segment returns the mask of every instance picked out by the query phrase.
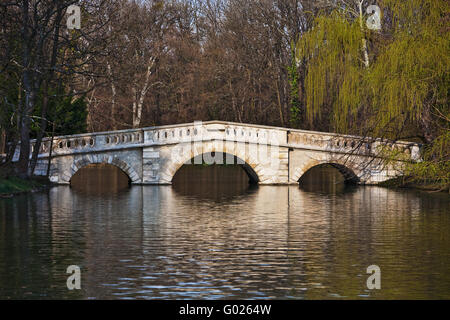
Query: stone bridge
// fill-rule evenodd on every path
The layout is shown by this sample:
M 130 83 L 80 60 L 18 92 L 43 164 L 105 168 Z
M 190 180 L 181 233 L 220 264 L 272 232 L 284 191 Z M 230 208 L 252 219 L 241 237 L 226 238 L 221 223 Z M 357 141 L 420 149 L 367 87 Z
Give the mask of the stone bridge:
M 171 184 L 174 175 L 182 165 L 192 163 L 238 164 L 245 170 L 252 182 L 263 184 L 296 184 L 305 172 L 318 165 L 329 164 L 337 168 L 347 180 L 363 184 L 375 184 L 400 175 L 405 161 L 420 161 L 420 149 L 417 144 L 406 142 L 389 142 L 379 139 L 256 125 L 214 121 L 136 129 L 55 137 L 52 144 L 51 139 L 44 139 L 40 151 L 37 165 L 35 171 L 35 175 L 46 175 L 50 155 L 51 161 L 49 176 L 51 181 L 58 184 L 70 184 L 71 178 L 82 168 L 90 164 L 110 164 L 118 167 L 127 174 L 132 184 Z M 386 150 L 395 150 L 400 157 L 394 162 L 387 162 L 384 156 Z M 31 141 L 33 149 L 35 141 Z M 14 159 L 18 158 L 17 151 Z

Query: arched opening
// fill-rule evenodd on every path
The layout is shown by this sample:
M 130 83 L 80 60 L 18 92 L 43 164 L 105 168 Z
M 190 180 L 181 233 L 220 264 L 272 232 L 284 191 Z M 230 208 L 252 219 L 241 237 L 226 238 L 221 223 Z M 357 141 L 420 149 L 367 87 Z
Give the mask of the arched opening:
M 252 167 L 239 158 L 230 154 L 219 152 L 210 152 L 212 153 L 203 154 L 189 160 L 178 169 L 172 179 L 172 185 L 176 192 L 185 195 L 199 196 L 212 199 L 220 199 L 243 194 L 254 187 L 258 183 L 259 179 L 257 174 Z
M 125 172 L 118 167 L 114 165 L 103 163 L 97 163 L 93 164 L 89 164 L 79 169 L 72 177 L 70 181 L 71 188 L 85 192 L 94 193 L 115 193 L 128 188 L 131 184 L 131 180 Z
M 358 178 L 352 170 L 342 165 L 333 163 L 319 164 L 311 168 L 304 173 L 299 180 L 299 184 L 302 189 L 306 191 L 332 193 L 341 193 L 350 189 L 358 183 Z

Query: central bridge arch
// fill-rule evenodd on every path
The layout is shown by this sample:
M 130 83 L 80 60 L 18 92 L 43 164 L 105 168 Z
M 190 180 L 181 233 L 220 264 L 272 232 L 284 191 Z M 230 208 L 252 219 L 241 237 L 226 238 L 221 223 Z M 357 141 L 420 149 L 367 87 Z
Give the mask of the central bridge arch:
M 193 149 L 190 144 L 182 146 L 177 152 L 177 156 L 173 156 L 173 150 L 166 150 L 162 152 L 165 153 L 172 152 L 172 156 L 165 157 L 166 161 L 162 164 L 160 177 L 163 182 L 167 184 L 171 184 L 176 172 L 185 164 L 193 163 L 193 160 L 197 157 L 208 155 L 214 158 L 213 153 L 222 154 L 225 164 L 227 155 L 234 157 L 235 164 L 240 165 L 249 177 L 250 181 L 253 183 L 258 183 L 267 179 L 265 175 L 265 171 L 262 165 L 258 163 L 254 157 L 250 156 L 248 152 L 240 148 L 235 146 L 231 148 L 224 145 L 223 147 L 218 147 L 210 142 L 202 144 L 199 150 L 194 153 Z
M 217 152 L 213 152 L 211 157 L 217 159 L 221 159 L 221 161 L 217 163 L 211 163 L 211 165 L 226 165 L 224 164 L 232 165 L 236 165 L 242 168 L 244 172 L 245 172 L 249 179 L 250 184 L 258 184 L 260 180 L 258 175 L 255 171 L 250 165 L 240 158 L 228 153 Z M 210 156 L 208 153 L 204 153 L 190 159 L 178 168 L 173 177 L 172 176 L 172 181 L 177 172 L 185 165 L 190 165 L 201 164 L 203 159 Z

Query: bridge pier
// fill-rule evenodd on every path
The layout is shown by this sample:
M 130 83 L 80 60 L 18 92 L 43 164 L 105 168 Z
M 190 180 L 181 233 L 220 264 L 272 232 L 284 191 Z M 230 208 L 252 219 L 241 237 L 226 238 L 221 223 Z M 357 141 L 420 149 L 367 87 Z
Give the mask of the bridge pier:
M 154 147 L 143 148 L 143 167 L 142 184 L 159 184 L 160 158 L 159 151 L 156 151 Z

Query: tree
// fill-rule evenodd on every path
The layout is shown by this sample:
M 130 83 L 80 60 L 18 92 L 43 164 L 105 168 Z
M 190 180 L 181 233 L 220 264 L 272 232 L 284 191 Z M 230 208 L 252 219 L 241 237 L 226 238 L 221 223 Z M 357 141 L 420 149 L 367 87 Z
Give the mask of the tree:
M 16 69 L 20 79 L 17 94 L 19 98 L 14 106 L 14 112 L 17 118 L 17 130 L 20 143 L 20 153 L 16 168 L 17 175 L 23 178 L 27 178 L 33 173 L 41 143 L 48 122 L 46 118 L 48 105 L 52 98 L 49 94 L 51 88 L 71 75 L 70 80 L 73 84 L 77 79 L 77 74 L 82 73 L 87 62 L 91 61 L 92 57 L 98 53 L 99 46 L 105 39 L 102 32 L 104 23 L 102 15 L 95 15 L 101 7 L 114 5 L 112 0 L 81 1 L 86 24 L 81 31 L 68 32 L 64 18 L 67 8 L 78 1 L 70 1 L 50 0 L 46 1 L 28 0 L 15 2 L 0 2 L 0 8 L 3 18 L 1 28 L 1 42 L 6 48 L 6 55 L 2 58 L 3 68 L 2 73 L 6 75 L 11 75 L 12 70 Z M 42 106 L 36 144 L 30 163 L 30 138 L 32 119 L 36 107 L 40 102 Z M 21 34 L 16 41 L 11 41 L 13 35 L 17 35 L 19 29 Z
M 322 116 L 333 125 L 330 129 L 345 133 L 358 118 L 359 112 L 363 105 L 364 93 L 363 75 L 366 71 L 360 44 L 362 35 L 358 20 L 348 19 L 342 11 L 334 11 L 329 14 L 319 15 L 315 20 L 314 28 L 303 36 L 298 42 L 296 50 L 297 56 L 297 61 L 301 61 L 305 64 L 307 71 L 305 79 L 305 95 L 306 115 L 311 123 L 316 117 L 322 120 Z
M 291 110 L 290 124 L 294 127 L 298 127 L 302 119 L 302 115 L 301 102 L 299 96 L 299 75 L 297 67 L 297 61 L 295 57 L 295 48 L 293 45 L 292 62 L 288 69 L 289 74 L 290 94 L 290 102 Z
M 87 131 L 87 105 L 83 96 L 77 98 L 65 95 L 64 92 L 67 90 L 58 89 L 62 92 L 56 93 L 55 91 L 54 95 L 57 99 L 52 99 L 48 107 L 49 111 L 46 120 L 55 129 L 49 134 L 56 135 L 69 135 L 82 133 Z M 42 112 L 42 103 L 40 103 L 36 106 L 35 117 L 39 118 Z M 40 131 L 39 123 L 36 123 L 32 128 L 33 135 L 37 136 Z
M 358 21 L 348 16 L 341 9 L 317 16 L 313 28 L 299 41 L 297 46 L 298 58 L 306 65 L 307 73 L 305 82 L 307 115 L 310 119 L 319 118 L 331 110 L 330 122 L 337 132 L 348 132 L 385 138 L 392 140 L 405 139 L 417 139 L 424 143 L 424 162 L 410 166 L 408 173 L 421 179 L 427 175 L 437 177 L 448 187 L 449 179 L 448 169 L 449 163 L 448 145 L 449 129 L 448 89 L 449 83 L 449 38 L 447 26 L 449 9 L 445 0 L 408 0 L 400 2 L 392 0 L 385 0 L 383 6 L 385 27 L 381 33 L 368 33 L 373 53 L 369 67 L 364 50 L 360 50 L 360 40 L 365 37 Z

